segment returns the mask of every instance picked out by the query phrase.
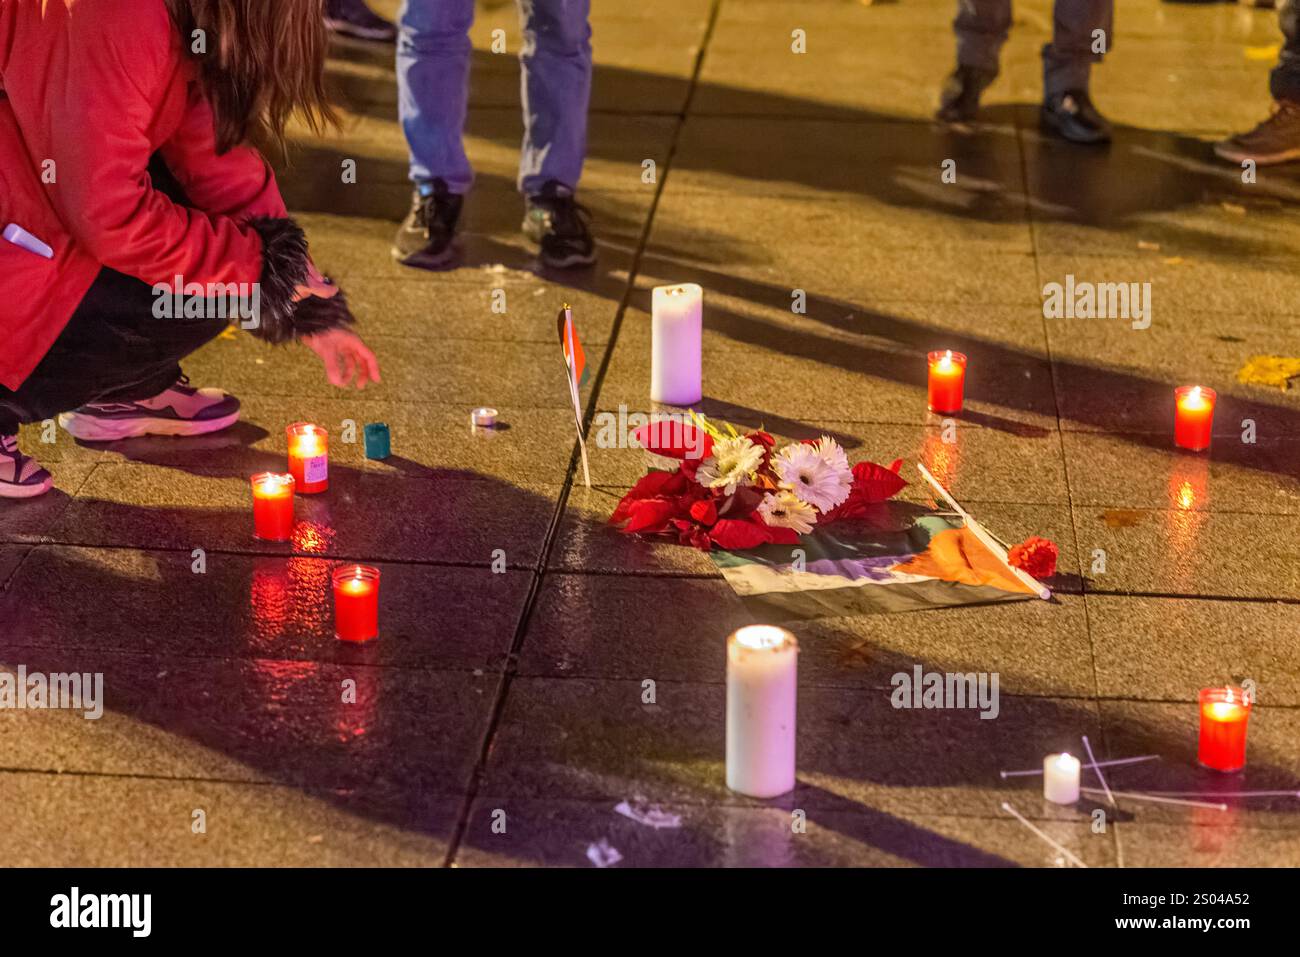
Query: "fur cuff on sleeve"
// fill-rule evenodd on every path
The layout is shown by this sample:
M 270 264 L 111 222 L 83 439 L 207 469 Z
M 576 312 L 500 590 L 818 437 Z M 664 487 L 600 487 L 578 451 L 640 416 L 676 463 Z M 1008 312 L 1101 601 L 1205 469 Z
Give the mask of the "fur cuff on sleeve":
M 292 219 L 259 217 L 250 220 L 249 224 L 261 237 L 263 245 L 263 266 L 260 284 L 260 320 L 256 328 L 250 330 L 251 334 L 273 344 L 286 343 L 301 336 L 351 324 L 353 319 L 342 292 L 328 300 L 312 297 L 294 303 L 295 288 L 307 282 L 308 248 L 304 232 Z

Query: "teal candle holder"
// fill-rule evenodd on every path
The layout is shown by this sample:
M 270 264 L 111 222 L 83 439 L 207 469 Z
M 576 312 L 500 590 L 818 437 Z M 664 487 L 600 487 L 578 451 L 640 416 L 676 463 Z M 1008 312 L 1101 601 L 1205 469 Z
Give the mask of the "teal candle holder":
M 391 453 L 391 443 L 390 430 L 386 423 L 369 423 L 364 426 L 364 452 L 367 459 L 379 460 L 387 458 Z

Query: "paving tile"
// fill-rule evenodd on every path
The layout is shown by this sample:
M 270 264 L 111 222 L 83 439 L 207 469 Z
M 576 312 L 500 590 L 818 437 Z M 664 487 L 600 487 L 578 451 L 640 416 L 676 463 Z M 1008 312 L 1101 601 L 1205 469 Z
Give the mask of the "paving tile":
M 70 439 L 64 432 L 59 435 L 60 441 L 52 445 L 43 445 L 33 440 L 37 431 L 26 427 L 21 434 L 20 447 L 28 454 L 33 455 L 50 471 L 55 483 L 54 489 L 34 499 L 0 499 L 0 541 L 13 542 L 35 542 L 52 526 L 56 524 L 72 503 L 74 498 L 87 483 L 95 467 L 95 462 L 64 463 L 59 454 L 47 455 L 46 452 L 72 444 Z
M 46 540 L 68 544 L 221 550 L 281 555 L 300 554 L 361 559 L 490 564 L 499 548 L 509 566 L 530 568 L 537 563 L 555 507 L 556 486 L 513 484 L 455 470 L 432 469 L 413 463 L 392 463 L 403 470 L 360 471 L 337 465 L 331 470 L 328 492 L 295 497 L 296 521 L 291 544 L 260 542 L 252 537 L 251 495 L 247 475 L 213 470 L 148 468 L 128 464 L 106 465 L 46 534 Z M 282 468 L 282 460 L 267 455 L 270 467 Z
M 1230 834 L 1238 830 L 1260 829 L 1294 832 L 1300 829 L 1300 762 L 1294 743 L 1300 724 L 1300 712 L 1293 708 L 1261 704 L 1252 711 L 1248 733 L 1247 765 L 1241 772 L 1226 775 L 1197 765 L 1198 712 L 1193 690 L 1179 703 L 1108 701 L 1101 704 L 1107 754 L 1119 757 L 1158 754 L 1161 759 L 1112 769 L 1106 778 L 1111 789 L 1169 796 L 1229 805 L 1228 811 L 1133 801 L 1126 802 L 1137 828 L 1158 825 L 1222 829 Z M 1283 791 L 1279 796 L 1245 796 L 1250 791 Z M 1193 857 L 1180 866 L 1198 863 Z
M 191 551 L 145 552 L 122 548 L 93 549 L 42 546 L 31 552 L 17 569 L 0 604 L 14 614 L 16 623 L 5 644 L 86 655 L 102 648 L 134 654 L 226 659 L 265 659 L 346 666 L 393 666 L 415 668 L 500 669 L 508 652 L 531 579 L 530 572 L 515 570 L 493 575 L 487 568 L 447 568 L 402 564 L 380 564 L 381 639 L 360 645 L 334 639 L 331 574 L 335 562 L 307 557 L 250 557 L 209 552 L 204 573 L 196 575 Z M 78 595 L 94 595 L 95 601 L 79 600 Z
M 963 420 L 1010 429 L 1029 424 L 1039 431 L 1056 427 L 1056 408 L 1048 362 L 1038 354 L 971 339 L 925 333 L 906 323 L 884 321 L 885 335 L 873 335 L 870 317 L 854 330 L 831 327 L 812 333 L 768 306 L 747 315 L 710 304 L 705 309 L 702 361 L 706 414 L 712 401 L 750 409 L 755 416 L 912 424 L 939 423 L 926 409 L 927 351 L 945 347 L 965 352 L 969 359 Z M 651 324 L 630 310 L 624 320 L 599 399 L 605 409 L 646 407 L 650 380 Z M 898 329 L 899 342 L 889 334 Z
M 588 849 L 599 859 L 611 847 L 620 855 L 615 867 L 862 867 L 907 866 L 950 867 L 1053 866 L 1053 851 L 1043 843 L 1022 840 L 1019 824 L 1011 820 L 884 813 L 846 800 L 841 810 L 815 809 L 807 812 L 800 833 L 792 829 L 792 813 L 784 809 L 693 806 L 654 807 L 661 814 L 677 816 L 678 827 L 656 829 L 614 812 L 612 802 L 541 801 L 480 798 L 456 862 L 460 867 L 593 866 Z M 1093 838 L 1084 824 L 1045 821 L 1045 830 L 1095 867 L 1114 862 L 1112 842 Z M 505 812 L 506 832 L 491 830 L 496 811 Z
M 500 676 L 493 673 L 415 671 L 268 659 L 222 661 L 128 655 L 89 648 L 65 650 L 5 648 L 5 670 L 15 674 L 25 665 L 27 674 L 102 673 L 103 716 L 87 719 L 83 710 L 5 710 L 0 713 L 0 731 L 7 769 L 242 781 L 267 781 L 309 788 L 384 788 L 399 796 L 462 793 L 477 759 Z M 347 681 L 355 682 L 355 704 L 347 700 Z
M 1247 420 L 1253 421 L 1257 440 L 1272 440 L 1293 437 L 1300 414 L 1300 391 L 1268 389 L 1236 382 L 1236 372 L 1254 356 L 1286 354 L 1286 343 L 1294 340 L 1290 319 L 1253 317 L 1225 326 L 1222 319 L 1207 313 L 1181 312 L 1177 326 L 1134 330 L 1125 323 L 1106 320 L 1050 320 L 1046 323 L 1053 350 L 1053 365 L 1063 429 L 1153 433 L 1165 449 L 1172 445 L 1174 406 L 1172 390 L 1179 385 L 1198 384 L 1214 388 L 1218 394 L 1213 431 L 1220 446 L 1240 444 Z
M 984 721 L 972 710 L 894 710 L 889 692 L 806 687 L 800 697 L 799 785 L 791 795 L 775 800 L 778 807 L 842 809 L 845 803 L 866 804 L 884 813 L 996 816 L 1002 800 L 1019 802 L 1022 814 L 1077 821 L 1077 812 L 1046 804 L 1040 793 L 1003 783 L 999 770 L 1041 766 L 1042 756 L 1077 742 L 1079 733 L 1096 733 L 1094 707 L 1085 701 L 1001 696 L 999 718 Z M 642 681 L 518 678 L 512 683 L 482 792 L 538 799 L 622 800 L 636 795 L 651 802 L 753 806 L 755 801 L 726 791 L 724 762 L 725 686 L 656 682 L 654 705 L 643 704 Z
M 456 404 L 468 409 L 482 405 L 572 408 L 557 346 L 535 342 L 501 342 L 488 349 L 469 339 L 446 340 L 436 345 L 428 340 L 367 334 L 366 342 L 376 353 L 383 381 L 367 386 L 362 397 L 391 401 Z M 347 394 L 330 384 L 318 359 L 302 346 L 270 347 L 255 341 L 221 341 L 187 358 L 186 371 L 195 382 L 213 383 L 240 397 L 254 395 L 311 398 L 323 398 Z
M 1294 516 L 1173 510 L 1115 509 L 1078 506 L 1074 510 L 1080 556 L 1091 556 L 1090 586 L 1105 592 L 1142 592 L 1166 595 L 1204 595 L 1236 598 L 1293 599 L 1300 596 L 1300 578 L 1295 570 L 1300 553 L 1294 543 L 1300 530 L 1300 519 Z M 1259 561 L 1260 542 L 1269 542 L 1268 561 Z M 1104 572 L 1096 571 L 1097 549 L 1103 550 Z
M 242 399 L 241 422 L 232 428 L 206 436 L 184 437 L 151 436 L 106 443 L 81 443 L 61 432 L 58 444 L 48 447 L 65 460 L 108 467 L 128 463 L 157 468 L 152 475 L 168 475 L 161 470 L 192 471 L 197 469 L 251 476 L 259 471 L 286 471 L 286 427 L 294 421 L 314 422 L 329 432 L 331 468 L 385 477 L 432 477 L 453 473 L 512 482 L 519 476 L 558 485 L 563 483 L 576 442 L 572 409 L 499 408 L 498 429 L 474 429 L 470 423 L 471 406 L 406 403 L 370 400 L 365 393 L 337 393 L 331 397 L 292 399 L 254 395 Z M 365 459 L 364 426 L 374 421 L 389 425 L 391 456 L 383 460 Z
M 1096 659 L 1098 693 L 1104 696 L 1162 700 L 1188 699 L 1202 687 L 1254 680 L 1261 701 L 1279 705 L 1300 705 L 1300 678 L 1292 667 L 1300 640 L 1300 605 L 1284 603 L 1141 598 L 1089 594 L 1087 598 L 1088 617 Z
M 406 796 L 401 800 L 377 790 L 304 791 L 296 788 L 128 778 L 0 772 L 0 793 L 10 824 L 0 835 L 0 855 L 13 867 L 258 867 L 439 866 L 444 859 L 460 800 Z M 195 810 L 203 810 L 205 833 L 194 834 Z
M 1167 437 L 1148 434 L 1103 434 L 1065 431 L 1062 435 L 1073 501 L 1078 505 L 1130 508 L 1292 514 L 1300 510 L 1300 442 L 1286 439 L 1245 444 L 1227 437 L 1215 444 L 1210 455 L 1189 454 L 1175 448 Z
M 897 673 L 911 675 L 915 665 L 946 672 L 998 672 L 1000 693 L 1087 696 L 1094 692 L 1093 662 L 1082 598 L 1065 596 L 1054 604 L 1038 601 L 1014 602 L 998 608 L 964 608 L 901 616 L 841 617 L 786 623 L 800 641 L 799 681 L 811 686 L 892 689 Z M 548 575 L 543 585 L 517 665 L 521 674 L 639 680 L 717 682 L 725 677 L 725 636 L 732 630 L 755 620 L 729 586 L 720 580 L 570 575 Z M 609 628 L 613 622 L 636 622 L 611 641 Z M 651 617 L 643 613 L 648 607 L 659 611 Z
M 1300 833 L 1248 827 L 1243 820 L 1245 815 L 1229 812 L 1219 824 L 1214 819 L 1215 812 L 1202 812 L 1186 823 L 1127 825 L 1121 826 L 1120 837 L 1126 867 L 1138 868 L 1194 867 L 1198 868 L 1269 867 L 1290 866 L 1300 852 Z

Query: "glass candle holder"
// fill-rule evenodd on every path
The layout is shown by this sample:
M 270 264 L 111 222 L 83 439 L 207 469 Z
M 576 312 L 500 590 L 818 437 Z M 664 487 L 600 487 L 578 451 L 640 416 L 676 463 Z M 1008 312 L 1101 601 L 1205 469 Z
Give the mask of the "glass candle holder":
M 927 357 L 929 370 L 928 377 L 928 407 L 932 412 L 943 414 L 961 412 L 964 394 L 964 381 L 967 363 L 967 355 L 949 350 L 930 352 Z
M 301 494 L 313 494 L 325 491 L 328 487 L 328 432 L 312 423 L 293 423 L 286 428 L 288 452 L 288 469 L 297 483 L 297 492 Z
M 1212 425 L 1217 393 L 1208 387 L 1194 386 L 1184 386 L 1175 389 L 1175 444 L 1179 447 L 1193 451 L 1200 451 L 1208 448 L 1211 443 Z
M 1220 772 L 1235 772 L 1244 767 L 1248 724 L 1252 703 L 1241 687 L 1204 688 L 1199 694 L 1200 725 L 1199 730 L 1198 761 L 1203 766 Z
M 250 482 L 253 500 L 254 537 L 261 540 L 279 542 L 288 541 L 291 536 L 294 519 L 294 498 L 296 481 L 291 474 L 264 472 L 251 477 Z
M 340 641 L 363 642 L 377 637 L 379 632 L 378 619 L 378 601 L 380 578 L 380 570 L 371 566 L 347 565 L 335 569 L 332 576 L 335 611 L 335 635 Z

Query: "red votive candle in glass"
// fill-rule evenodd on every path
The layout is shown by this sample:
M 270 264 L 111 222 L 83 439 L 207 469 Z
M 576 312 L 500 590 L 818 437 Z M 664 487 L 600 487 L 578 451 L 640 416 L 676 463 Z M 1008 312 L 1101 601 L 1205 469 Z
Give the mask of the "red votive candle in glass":
M 281 542 L 290 540 L 294 519 L 294 504 L 295 478 L 289 474 L 265 472 L 250 477 L 253 501 L 254 537 L 261 540 Z
M 1194 451 L 1200 451 L 1210 447 L 1213 416 L 1217 394 L 1213 389 L 1197 386 L 1185 386 L 1175 389 L 1175 445 Z
M 927 357 L 929 366 L 928 387 L 928 406 L 930 411 L 943 414 L 960 412 L 963 402 L 964 381 L 967 359 L 964 354 L 947 350 L 930 352 Z
M 297 493 L 312 494 L 325 491 L 328 487 L 328 434 L 323 428 L 307 423 L 296 423 L 287 427 L 286 432 L 288 448 L 288 467 L 297 484 Z
M 333 573 L 333 589 L 335 605 L 335 633 L 337 638 L 347 641 L 362 642 L 378 637 L 378 600 L 380 572 L 377 568 L 359 565 L 347 565 L 335 569 Z
M 1224 772 L 1234 772 L 1244 767 L 1248 721 L 1251 709 L 1251 702 L 1242 689 L 1237 687 L 1203 689 L 1199 695 L 1200 722 L 1199 733 L 1198 762 L 1205 767 Z

